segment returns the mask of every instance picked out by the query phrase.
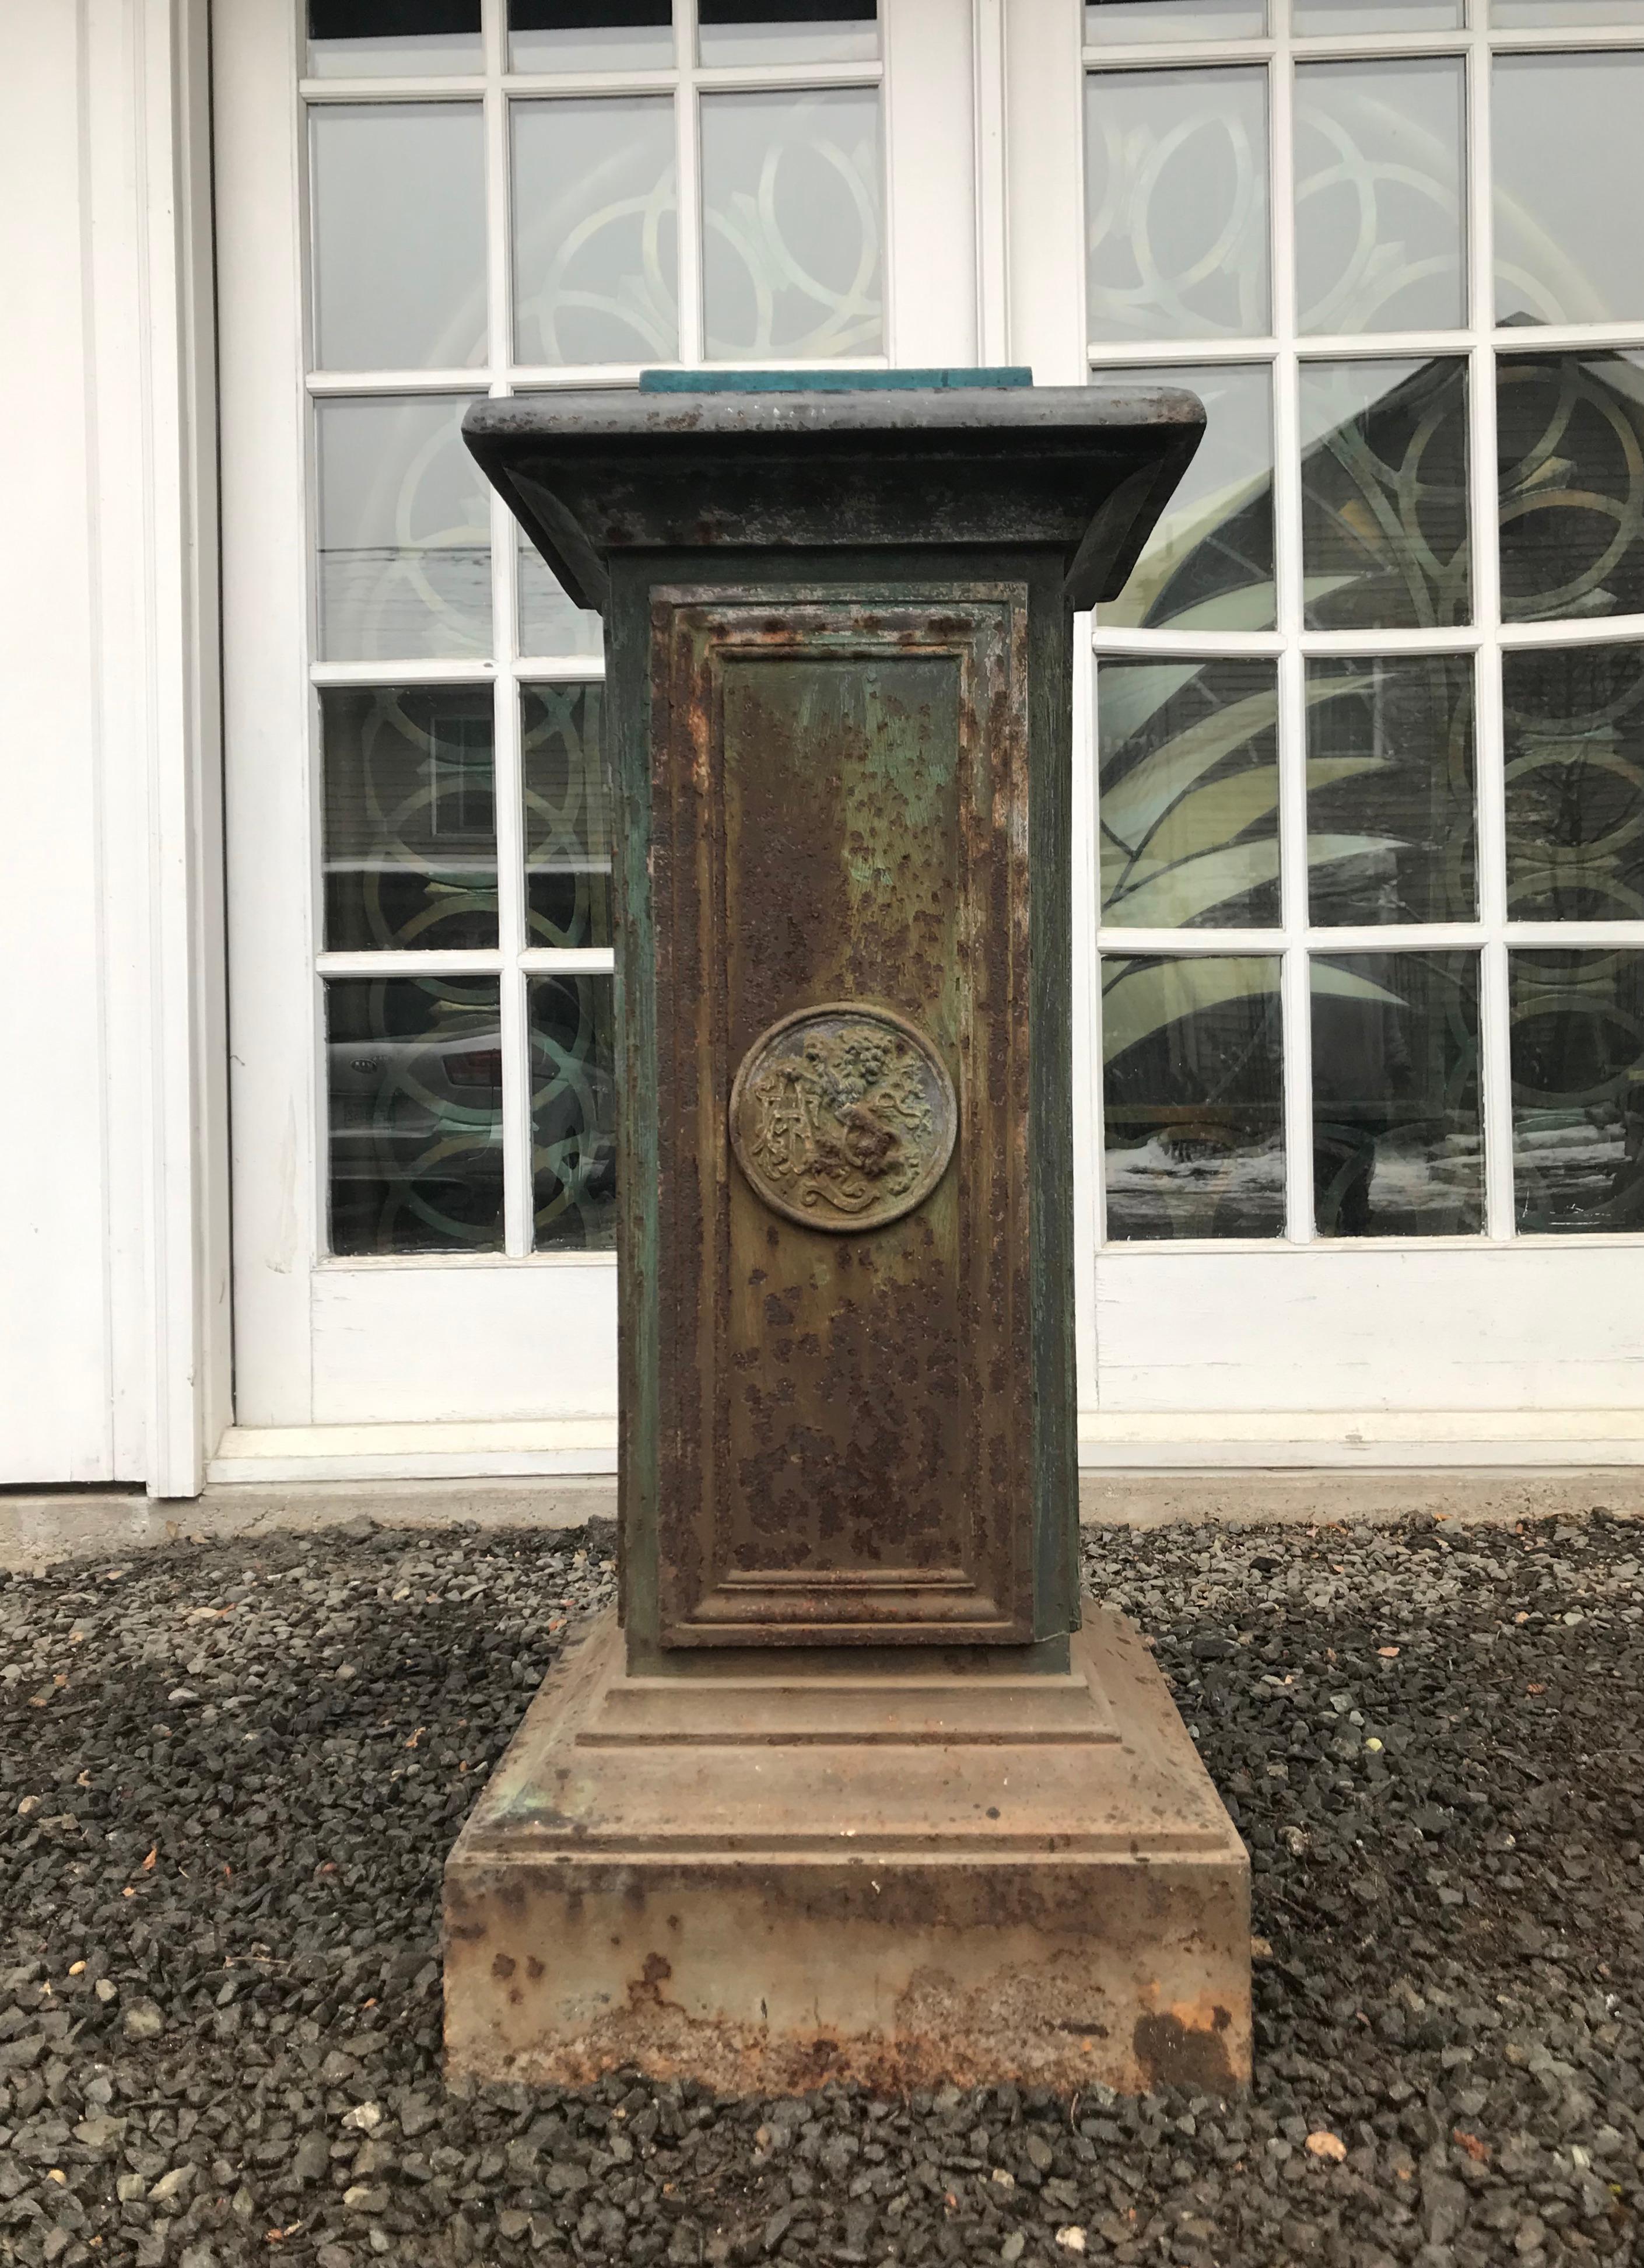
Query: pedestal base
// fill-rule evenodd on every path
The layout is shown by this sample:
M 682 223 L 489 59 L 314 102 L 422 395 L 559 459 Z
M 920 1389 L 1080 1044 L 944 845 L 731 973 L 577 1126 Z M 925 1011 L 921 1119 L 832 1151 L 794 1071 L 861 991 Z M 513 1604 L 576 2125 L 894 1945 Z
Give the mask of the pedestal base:
M 1068 1676 L 958 1673 L 940 1653 L 886 1675 L 831 1662 L 803 1675 L 629 1678 L 613 1615 L 603 1617 L 547 1679 L 446 1863 L 444 2030 L 450 2077 L 579 2084 L 616 2066 L 694 2077 L 720 2092 L 798 2092 L 836 2076 L 884 2088 L 1015 2080 L 1073 2088 L 1097 2080 L 1129 2092 L 1171 2081 L 1215 2091 L 1246 2082 L 1250 2067 L 1249 1881 L 1245 1852 L 1137 1632 L 1119 1616 L 1097 1614 L 1075 1638 Z

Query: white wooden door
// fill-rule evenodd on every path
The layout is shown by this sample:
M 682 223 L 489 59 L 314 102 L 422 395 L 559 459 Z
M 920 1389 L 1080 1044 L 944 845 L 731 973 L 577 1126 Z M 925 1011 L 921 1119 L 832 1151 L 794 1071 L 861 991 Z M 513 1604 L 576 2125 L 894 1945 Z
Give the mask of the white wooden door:
M 976 353 L 970 0 L 861 0 L 796 11 L 734 0 L 613 5 L 610 28 L 562 29 L 566 9 L 523 0 L 227 0 L 216 17 L 239 1426 L 366 1448 L 335 1429 L 408 1426 L 397 1470 L 510 1469 L 495 1427 L 525 1422 L 523 1469 L 556 1437 L 570 1467 L 609 1462 L 616 1389 L 607 811 L 599 757 L 599 625 L 571 609 L 466 459 L 457 425 L 469 399 L 568 385 L 631 385 L 648 364 L 971 363 Z
M 1088 867 L 1082 878 L 1083 1398 L 1088 1462 L 1494 1454 L 1627 1430 L 1592 1412 L 1638 1412 L 1644 1391 L 1644 239 L 1626 222 L 1644 188 L 1644 11 L 1624 0 L 1004 0 L 1009 351 L 1044 380 L 1184 382 L 1207 401 L 1207 443 L 1125 594 L 1091 626 L 1080 716 Z

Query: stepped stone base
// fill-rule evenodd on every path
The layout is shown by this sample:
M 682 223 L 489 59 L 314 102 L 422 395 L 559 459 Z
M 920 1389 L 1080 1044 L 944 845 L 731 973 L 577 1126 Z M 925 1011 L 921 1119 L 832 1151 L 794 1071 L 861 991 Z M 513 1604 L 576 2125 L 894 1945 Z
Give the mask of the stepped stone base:
M 1221 2091 L 1247 2082 L 1251 2066 L 1248 1858 L 1138 1633 L 1118 1616 L 1093 1613 L 1061 1675 L 960 1667 L 937 1649 L 892 1672 L 831 1660 L 804 1670 L 630 1677 L 613 1614 L 601 1617 L 547 1679 L 455 1846 L 445 1870 L 445 2030 L 451 2078 L 579 2084 L 615 2067 L 695 2078 L 720 2092 L 794 2092 L 841 2077 L 886 2088 L 1016 2080 L 1073 2088 L 1097 2080 L 1130 2092 L 1168 2081 Z

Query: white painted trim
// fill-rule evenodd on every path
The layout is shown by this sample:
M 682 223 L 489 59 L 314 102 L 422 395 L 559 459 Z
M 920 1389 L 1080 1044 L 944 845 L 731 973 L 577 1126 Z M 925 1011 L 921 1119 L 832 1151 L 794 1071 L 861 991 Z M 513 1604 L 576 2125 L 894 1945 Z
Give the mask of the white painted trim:
M 198 1493 L 207 1450 L 229 1416 L 231 1388 L 228 1293 L 226 1035 L 221 838 L 214 337 L 206 0 L 89 0 L 84 13 L 85 289 L 91 340 L 88 403 L 93 463 L 92 546 L 99 703 L 99 820 L 106 952 L 105 1029 L 115 1469 L 163 1498 Z
M 1079 1417 L 1079 1463 L 1083 1472 L 1330 1471 L 1644 1466 L 1644 1410 L 1482 1412 L 1107 1412 L 1085 1409 Z M 388 1425 L 230 1429 L 205 1471 L 208 1484 L 609 1476 L 616 1470 L 616 1421 L 591 1418 L 525 1423 Z
M 618 1426 L 614 1418 L 594 1417 L 553 1421 L 297 1426 L 230 1429 L 206 1469 L 208 1483 L 480 1478 L 613 1475 L 616 1472 Z
M 1082 1412 L 1079 1419 L 1080 1467 L 1085 1471 L 1281 1469 L 1364 1470 L 1430 1468 L 1529 1467 L 1568 1469 L 1644 1464 L 1644 1410 L 1496 1411 Z

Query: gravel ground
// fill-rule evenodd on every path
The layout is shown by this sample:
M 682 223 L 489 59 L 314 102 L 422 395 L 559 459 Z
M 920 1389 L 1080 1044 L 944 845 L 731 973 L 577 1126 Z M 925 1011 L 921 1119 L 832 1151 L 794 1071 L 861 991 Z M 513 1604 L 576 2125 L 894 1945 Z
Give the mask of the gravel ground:
M 1215 2264 L 1521 2264 L 1644 2258 L 1644 1817 L 1639 1756 L 1644 1528 L 1596 1513 L 1577 1525 L 1464 1528 L 1104 1531 L 1089 1546 L 1090 1584 L 1141 1622 L 1251 1847 L 1256 1874 L 1258 2083 L 1237 2104 L 1172 2093 L 1139 2102 L 999 2089 L 879 2102 L 847 2088 L 791 2102 L 738 2102 L 621 2076 L 591 2092 L 446 2096 L 439 2073 L 438 1883 L 444 1852 L 573 1617 L 610 1595 L 609 1534 L 350 1532 L 167 1550 L 122 1564 L 83 1561 L 0 1587 L 0 2257 L 28 2264 L 419 2263 L 1009 2263 L 1056 2268 L 1072 2257 Z

